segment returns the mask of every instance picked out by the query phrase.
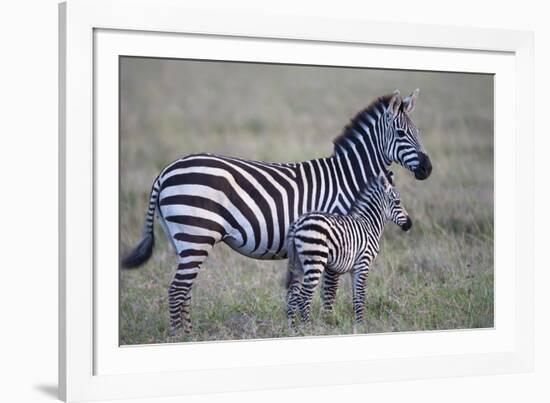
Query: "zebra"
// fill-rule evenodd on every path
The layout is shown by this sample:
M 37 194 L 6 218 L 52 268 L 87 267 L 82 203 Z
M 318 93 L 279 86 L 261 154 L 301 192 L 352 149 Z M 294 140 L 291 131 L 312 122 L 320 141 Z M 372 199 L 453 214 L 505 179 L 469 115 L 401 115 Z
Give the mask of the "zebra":
M 293 327 L 294 319 L 299 308 L 301 321 L 306 324 L 310 322 L 311 299 L 317 285 L 325 273 L 324 281 L 328 278 L 332 280 L 336 279 L 342 274 L 348 272 L 352 273 L 353 303 L 356 324 L 362 324 L 368 274 L 370 266 L 378 254 L 380 238 L 386 221 L 392 221 L 404 231 L 408 231 L 412 226 L 412 221 L 401 203 L 400 195 L 393 185 L 391 174 L 387 179 L 385 173 L 380 173 L 379 177 L 368 184 L 359 195 L 346 216 L 317 212 L 309 212 L 300 217 L 290 226 L 287 237 L 288 266 L 287 281 L 287 313 L 289 329 Z M 323 296 L 324 311 L 330 311 L 335 298 L 337 279 L 328 296 Z
M 215 244 L 222 241 L 241 254 L 258 259 L 286 259 L 285 239 L 288 227 L 300 215 L 313 210 L 333 213 L 346 214 L 367 180 L 386 170 L 393 161 L 413 172 L 416 179 L 423 180 L 431 175 L 432 165 L 421 141 L 420 134 L 410 116 L 415 106 L 419 92 L 417 88 L 411 95 L 402 99 L 398 90 L 377 99 L 357 114 L 334 141 L 334 151 L 331 156 L 298 163 L 268 163 L 206 153 L 189 155 L 175 161 L 163 169 L 152 184 L 142 240 L 121 262 L 124 268 L 138 267 L 150 258 L 154 244 L 153 222 L 156 209 L 160 221 L 178 256 L 178 267 L 168 290 L 171 336 L 182 328 L 187 334 L 191 331 L 190 308 L 192 286 L 200 268 Z

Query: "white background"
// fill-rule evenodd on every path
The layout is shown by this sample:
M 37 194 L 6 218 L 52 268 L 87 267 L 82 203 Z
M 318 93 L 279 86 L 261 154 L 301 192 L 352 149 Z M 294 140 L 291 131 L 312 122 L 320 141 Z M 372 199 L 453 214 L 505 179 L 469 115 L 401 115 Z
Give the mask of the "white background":
M 0 5 L 0 139 L 0 169 L 2 189 L 0 231 L 2 256 L 0 260 L 0 400 L 8 402 L 54 401 L 56 395 L 57 367 L 57 0 L 18 0 Z M 385 2 L 351 1 L 329 2 L 325 5 L 307 1 L 266 1 L 258 2 L 233 0 L 226 5 L 220 0 L 217 8 L 248 9 L 261 7 L 285 14 L 351 18 L 359 17 L 373 20 L 535 30 L 535 61 L 536 197 L 537 213 L 541 215 L 536 224 L 536 371 L 530 374 L 479 377 L 306 389 L 230 394 L 185 398 L 185 402 L 206 402 L 223 400 L 229 402 L 281 401 L 313 398 L 317 401 L 325 401 L 357 399 L 375 401 L 459 402 L 489 400 L 502 402 L 515 401 L 548 401 L 550 373 L 550 303 L 546 289 L 550 284 L 549 264 L 543 253 L 549 246 L 546 230 L 549 215 L 543 215 L 549 195 L 545 148 L 550 146 L 547 124 L 550 65 L 550 28 L 544 2 L 527 0 L 512 3 L 514 7 L 504 7 L 504 2 L 463 0 L 450 2 L 389 0 Z M 199 8 L 208 2 L 186 0 L 188 4 L 196 3 Z M 158 399 L 165 403 L 181 399 Z

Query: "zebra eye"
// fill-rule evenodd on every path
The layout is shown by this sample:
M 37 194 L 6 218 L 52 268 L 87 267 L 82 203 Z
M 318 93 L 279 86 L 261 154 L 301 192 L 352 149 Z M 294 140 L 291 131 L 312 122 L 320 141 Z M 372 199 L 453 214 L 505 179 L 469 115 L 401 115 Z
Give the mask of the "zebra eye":
M 406 132 L 402 129 L 398 129 L 396 130 L 398 137 L 404 137 L 406 136 Z

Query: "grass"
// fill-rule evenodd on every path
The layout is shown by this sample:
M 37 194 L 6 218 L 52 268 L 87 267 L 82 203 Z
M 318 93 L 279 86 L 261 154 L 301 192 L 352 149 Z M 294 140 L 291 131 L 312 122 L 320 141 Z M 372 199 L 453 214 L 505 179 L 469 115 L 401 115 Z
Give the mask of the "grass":
M 121 145 L 120 222 L 121 250 L 126 251 L 138 241 L 141 234 L 151 182 L 165 165 L 182 155 L 204 151 L 267 161 L 289 162 L 329 155 L 332 151 L 332 140 L 355 113 L 375 97 L 399 88 L 404 92 L 420 87 L 421 93 L 413 118 L 423 134 L 423 140 L 435 167 L 428 181 L 418 182 L 403 168 L 394 166 L 398 188 L 414 223 L 410 233 L 404 233 L 390 223 L 386 226 L 380 253 L 371 270 L 367 296 L 366 321 L 360 332 L 388 332 L 492 327 L 494 310 L 493 245 L 493 128 L 492 77 L 483 75 L 299 67 L 123 58 L 121 65 Z M 303 335 L 334 335 L 351 333 L 353 321 L 349 275 L 343 277 L 332 317 L 321 318 L 319 295 L 314 297 L 311 327 L 290 334 L 286 326 L 284 279 L 287 261 L 260 261 L 244 257 L 222 244 L 216 246 L 194 283 L 191 313 L 194 328 L 191 335 L 169 337 L 167 290 L 176 267 L 175 256 L 161 229 L 156 225 L 156 244 L 153 257 L 140 269 L 120 272 L 120 344 L 132 344 L 264 338 Z

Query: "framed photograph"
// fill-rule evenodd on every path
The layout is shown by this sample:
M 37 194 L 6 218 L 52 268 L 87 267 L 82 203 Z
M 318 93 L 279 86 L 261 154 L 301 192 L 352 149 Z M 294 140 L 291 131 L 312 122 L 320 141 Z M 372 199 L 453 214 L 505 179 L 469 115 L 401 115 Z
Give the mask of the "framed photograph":
M 533 366 L 533 214 L 525 209 L 533 200 L 533 42 L 532 33 L 463 28 L 252 14 L 248 15 L 192 10 L 172 1 L 72 1 L 60 5 L 60 358 L 59 391 L 66 401 L 177 395 L 531 371 Z

